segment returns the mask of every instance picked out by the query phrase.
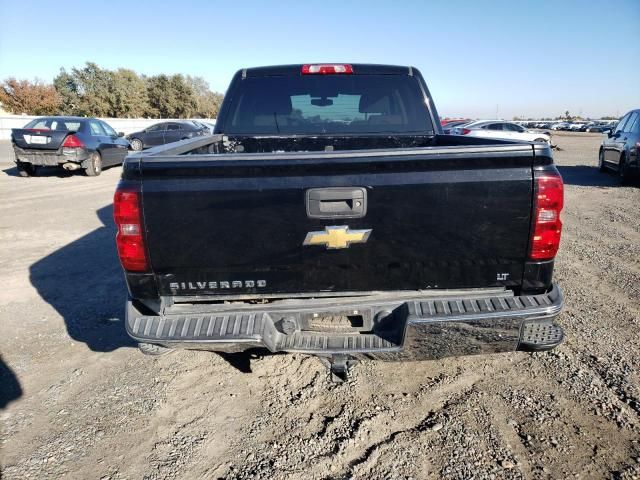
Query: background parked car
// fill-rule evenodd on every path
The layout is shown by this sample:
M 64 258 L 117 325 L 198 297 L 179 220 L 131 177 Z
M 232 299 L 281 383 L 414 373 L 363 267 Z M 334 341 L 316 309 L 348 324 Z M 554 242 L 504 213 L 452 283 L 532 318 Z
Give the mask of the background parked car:
M 34 176 L 40 166 L 61 166 L 68 170 L 84 169 L 88 176 L 98 176 L 104 167 L 123 163 L 128 151 L 129 144 L 123 137 L 124 133 L 118 133 L 104 121 L 95 118 L 73 117 L 43 117 L 32 120 L 23 129 L 12 129 L 12 141 L 18 170 L 21 176 Z
M 443 127 L 449 123 L 466 121 L 469 122 L 470 120 L 471 119 L 459 118 L 449 118 L 445 119 L 441 119 L 440 122 Z
M 485 120 L 469 123 L 465 125 L 452 128 L 452 133 L 459 135 L 466 135 L 491 138 L 500 138 L 504 139 L 541 142 L 550 143 L 550 135 L 546 132 L 538 132 L 530 131 L 512 122 L 508 122 L 496 120 L 490 121 Z
M 599 153 L 599 167 L 601 172 L 610 169 L 617 171 L 620 178 L 623 183 L 628 182 L 633 176 L 637 177 L 640 173 L 640 109 L 636 109 L 626 114 L 619 122 L 615 128 L 602 143 Z
M 131 133 L 127 137 L 131 145 L 132 150 L 140 151 L 142 149 L 182 140 L 196 136 L 210 134 L 210 128 L 200 122 L 188 121 L 173 121 L 171 122 L 162 122 L 151 126 L 142 131 Z
M 608 132 L 612 130 L 610 126 L 606 125 L 591 125 L 587 127 L 585 131 L 588 132 L 604 133 Z
M 451 134 L 454 127 L 456 127 L 464 125 L 470 122 L 470 120 L 459 120 L 455 121 L 447 122 L 446 124 L 442 125 L 443 133 L 446 134 Z
M 213 134 L 213 132 L 215 128 L 215 124 L 207 122 L 201 121 L 193 121 L 194 123 L 199 124 L 207 128 L 208 129 L 210 134 Z

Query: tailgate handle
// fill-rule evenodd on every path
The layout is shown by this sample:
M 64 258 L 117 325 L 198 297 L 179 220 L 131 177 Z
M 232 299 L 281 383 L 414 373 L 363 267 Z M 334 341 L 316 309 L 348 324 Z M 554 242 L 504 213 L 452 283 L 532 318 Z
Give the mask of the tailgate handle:
M 366 189 L 359 187 L 330 187 L 328 188 L 316 188 L 307 190 L 306 195 L 306 206 L 308 218 L 355 218 L 364 217 L 366 213 L 367 198 Z

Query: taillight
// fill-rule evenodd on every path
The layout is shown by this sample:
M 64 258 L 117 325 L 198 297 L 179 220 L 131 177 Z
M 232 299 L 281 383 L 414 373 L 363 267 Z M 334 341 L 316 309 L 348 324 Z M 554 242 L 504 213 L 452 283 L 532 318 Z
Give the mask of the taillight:
M 80 148 L 85 146 L 84 144 L 79 138 L 72 134 L 67 136 L 62 146 L 66 148 Z
M 313 65 L 303 65 L 302 68 L 301 73 L 306 75 L 307 74 L 352 74 L 353 70 L 352 66 L 347 64 L 317 64 Z
M 462 128 L 461 130 L 461 134 L 464 135 L 468 134 L 472 131 L 471 130 L 466 128 Z
M 556 255 L 559 247 L 562 228 L 562 223 L 560 219 L 560 214 L 564 203 L 563 182 L 561 176 L 556 172 L 545 172 L 535 176 L 535 199 L 530 258 L 537 261 L 553 259 Z
M 124 269 L 129 271 L 142 272 L 148 270 L 148 264 L 145 249 L 143 233 L 143 225 L 141 211 L 140 192 L 128 190 L 116 190 L 113 206 L 115 224 L 117 228 L 116 241 L 119 258 Z

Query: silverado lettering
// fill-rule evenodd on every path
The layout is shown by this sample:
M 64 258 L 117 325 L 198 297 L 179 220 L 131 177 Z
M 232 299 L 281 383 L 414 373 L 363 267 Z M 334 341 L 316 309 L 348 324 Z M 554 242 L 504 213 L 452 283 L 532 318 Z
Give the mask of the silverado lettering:
M 168 285 L 171 290 L 194 290 L 217 289 L 242 288 L 264 288 L 268 285 L 265 280 L 246 280 L 242 281 L 239 280 L 235 281 L 219 281 L 199 282 L 201 281 L 193 282 L 172 282 Z
M 412 67 L 354 64 L 324 64 L 247 68 L 236 73 L 226 94 L 212 136 L 194 138 L 128 155 L 114 200 L 118 250 L 129 289 L 125 327 L 145 353 L 162 353 L 176 347 L 230 352 L 259 348 L 274 352 L 295 352 L 323 356 L 334 374 L 343 378 L 354 359 L 417 360 L 497 352 L 550 350 L 563 341 L 563 329 L 554 322 L 564 305 L 561 289 L 551 280 L 562 227 L 563 185 L 548 144 L 442 134 L 438 113 L 420 71 Z M 239 273 L 263 280 L 238 280 Z M 217 276 L 231 280 L 202 281 Z

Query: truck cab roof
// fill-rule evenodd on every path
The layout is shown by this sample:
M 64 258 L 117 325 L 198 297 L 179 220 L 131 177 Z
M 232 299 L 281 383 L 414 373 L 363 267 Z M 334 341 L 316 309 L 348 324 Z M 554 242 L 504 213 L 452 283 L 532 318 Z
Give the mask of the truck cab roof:
M 247 77 L 274 76 L 295 75 L 301 75 L 303 65 L 351 65 L 354 74 L 375 74 L 398 75 L 412 75 L 415 68 L 408 66 L 384 65 L 377 64 L 331 63 L 315 63 L 311 64 L 296 64 L 256 67 L 241 69 L 237 74 Z

